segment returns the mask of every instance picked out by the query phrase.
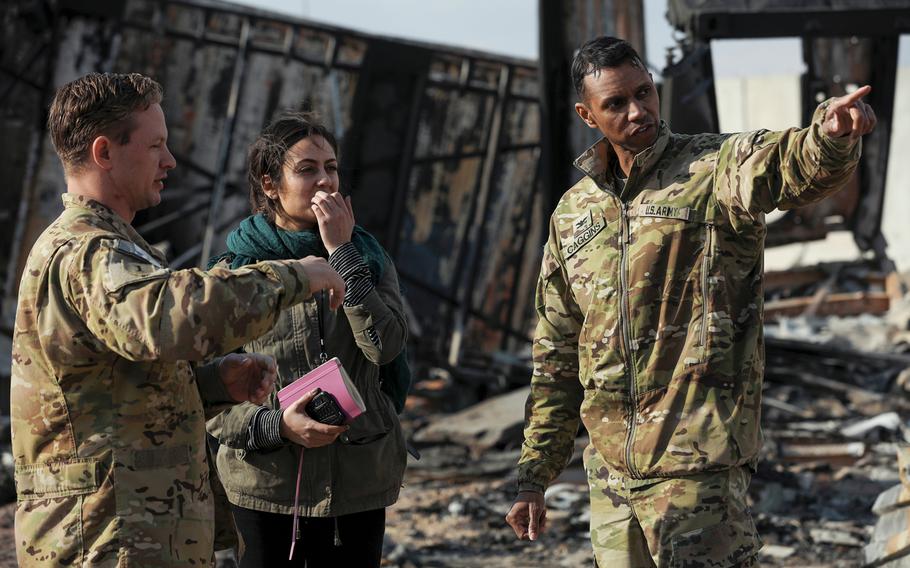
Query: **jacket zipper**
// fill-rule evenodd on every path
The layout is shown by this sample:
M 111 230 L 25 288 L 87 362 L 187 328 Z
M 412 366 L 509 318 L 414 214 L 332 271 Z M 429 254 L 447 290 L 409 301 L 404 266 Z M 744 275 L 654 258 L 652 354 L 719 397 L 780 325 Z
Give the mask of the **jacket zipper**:
M 620 292 L 621 309 L 619 318 L 623 336 L 627 362 L 626 368 L 630 389 L 630 413 L 627 439 L 626 444 L 626 460 L 631 477 L 639 478 L 640 474 L 634 464 L 632 454 L 634 442 L 638 409 L 637 398 L 637 387 L 635 379 L 634 362 L 631 335 L 631 316 L 628 298 L 628 246 L 631 241 L 631 234 L 628 216 L 625 203 L 620 202 L 620 209 L 622 230 L 621 241 Z
M 708 318 L 708 300 L 709 296 L 708 292 L 709 276 L 708 278 L 709 259 L 711 252 L 713 237 L 713 225 L 708 225 L 707 228 L 705 243 L 703 254 L 702 271 L 702 287 L 703 305 L 700 344 L 703 350 L 703 360 L 707 359 L 706 347 L 707 333 L 709 325 Z

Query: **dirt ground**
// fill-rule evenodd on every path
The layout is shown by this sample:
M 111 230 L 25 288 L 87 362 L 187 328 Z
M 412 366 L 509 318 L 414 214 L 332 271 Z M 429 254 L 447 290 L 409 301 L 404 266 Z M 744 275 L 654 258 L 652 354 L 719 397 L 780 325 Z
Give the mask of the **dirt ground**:
M 513 493 L 504 489 L 503 483 L 486 481 L 469 483 L 436 482 L 418 485 L 406 484 L 398 504 L 389 510 L 385 566 L 407 566 L 459 568 L 487 566 L 538 568 L 592 566 L 590 547 L 583 537 L 555 542 L 547 538 L 535 543 L 517 542 L 503 520 Z M 16 567 L 13 532 L 14 502 L 0 508 L 0 568 Z
M 503 520 L 515 494 L 515 483 L 495 479 L 419 481 L 412 480 L 404 488 L 399 502 L 389 510 L 385 565 L 403 568 L 438 567 L 467 568 L 492 566 L 541 568 L 558 567 L 593 567 L 588 527 L 587 489 L 582 485 L 566 483 L 554 507 L 554 498 L 548 499 L 549 529 L 538 542 L 518 542 Z M 782 478 L 769 464 L 760 470 L 753 482 L 753 515 L 765 545 L 760 557 L 762 567 L 853 567 L 862 565 L 862 544 L 867 540 L 872 518 L 868 509 L 882 486 L 862 476 L 825 487 L 820 473 L 797 506 L 789 486 L 796 480 Z M 773 503 L 776 494 L 785 496 Z
M 406 481 L 399 502 L 389 510 L 387 537 L 386 565 L 406 567 L 447 567 L 458 568 L 500 566 L 538 568 L 591 566 L 593 562 L 585 526 L 581 527 L 564 511 L 551 511 L 549 517 L 552 529 L 536 542 L 518 541 L 504 519 L 515 495 L 513 483 L 496 480 L 453 482 L 449 481 L 435 481 L 415 483 Z
M 517 541 L 503 520 L 515 493 L 515 483 L 500 478 L 426 479 L 423 473 L 413 469 L 406 479 L 399 502 L 389 509 L 383 566 L 406 568 L 478 568 L 483 567 L 562 568 L 591 567 L 593 563 L 588 537 L 586 491 L 582 485 L 567 483 L 557 507 L 551 506 L 548 515 L 550 527 L 538 542 Z M 861 544 L 872 521 L 869 511 L 872 500 L 883 485 L 863 476 L 841 478 L 835 483 L 820 483 L 825 475 L 816 475 L 809 492 L 797 498 L 792 495 L 798 480 L 788 478 L 769 464 L 754 478 L 752 492 L 756 497 L 755 520 L 765 542 L 761 565 L 772 567 L 851 567 L 862 565 Z M 0 507 L 0 568 L 16 567 L 13 537 L 14 503 Z M 833 525 L 841 536 L 855 534 L 856 542 L 814 542 L 822 525 L 813 516 L 814 509 L 825 517 L 841 519 Z M 791 551 L 785 558 L 774 557 L 782 550 Z M 833 522 L 825 521 L 824 526 L 831 530 Z M 840 514 L 830 511 L 831 506 L 839 508 Z M 794 507 L 792 499 L 799 499 L 799 505 Z

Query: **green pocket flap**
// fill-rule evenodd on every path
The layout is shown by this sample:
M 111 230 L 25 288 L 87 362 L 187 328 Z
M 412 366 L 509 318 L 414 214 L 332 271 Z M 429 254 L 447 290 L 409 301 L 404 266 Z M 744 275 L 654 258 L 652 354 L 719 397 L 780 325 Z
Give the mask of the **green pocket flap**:
M 98 488 L 98 468 L 99 460 L 95 458 L 63 460 L 45 463 L 16 465 L 15 470 L 15 477 L 19 501 L 87 494 L 95 492 Z

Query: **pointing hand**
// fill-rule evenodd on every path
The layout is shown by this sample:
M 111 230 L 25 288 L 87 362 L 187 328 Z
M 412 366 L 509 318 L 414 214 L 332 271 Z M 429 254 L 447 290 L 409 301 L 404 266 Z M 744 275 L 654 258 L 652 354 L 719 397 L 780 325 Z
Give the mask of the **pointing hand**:
M 866 85 L 849 94 L 835 99 L 829 104 L 822 127 L 822 132 L 831 137 L 841 137 L 849 135 L 853 140 L 873 131 L 877 121 L 872 107 L 861 100 L 871 91 L 871 87 Z

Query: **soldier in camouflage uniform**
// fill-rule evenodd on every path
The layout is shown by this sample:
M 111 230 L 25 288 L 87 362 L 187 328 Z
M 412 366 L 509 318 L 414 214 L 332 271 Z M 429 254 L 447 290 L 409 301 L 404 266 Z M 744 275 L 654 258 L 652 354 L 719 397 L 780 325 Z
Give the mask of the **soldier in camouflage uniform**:
M 272 387 L 276 371 L 274 359 L 262 355 L 234 354 L 199 365 L 270 330 L 281 311 L 308 298 L 314 290 L 331 289 L 337 308 L 344 294 L 343 280 L 321 259 L 264 262 L 235 271 L 169 270 L 165 259 L 129 225 L 138 210 L 158 204 L 168 170 L 176 165 L 167 147 L 160 85 L 142 75 L 91 74 L 62 87 L 56 94 L 49 116 L 49 130 L 68 179 L 63 213 L 40 235 L 28 258 L 20 286 L 12 356 L 11 413 L 17 495 L 15 539 L 19 566 L 210 566 L 213 554 L 213 501 L 206 459 L 204 401 L 210 405 L 263 400 Z
M 746 492 L 761 447 L 760 414 L 763 367 L 762 320 L 762 268 L 766 213 L 818 201 L 843 187 L 854 171 L 860 154 L 860 137 L 874 128 L 874 112 L 860 99 L 870 88 L 821 103 L 809 127 L 778 132 L 760 131 L 737 134 L 676 135 L 659 119 L 657 90 L 636 52 L 623 40 L 601 37 L 582 46 L 573 64 L 573 79 L 581 101 L 575 108 L 585 123 L 605 135 L 574 163 L 586 175 L 562 197 L 552 217 L 536 297 L 539 320 L 533 347 L 534 368 L 518 477 L 520 495 L 506 518 L 519 538 L 535 539 L 547 526 L 543 490 L 558 476 L 570 458 L 580 421 L 591 435 L 584 457 L 591 495 L 591 539 L 597 564 L 603 568 L 664 566 L 717 567 L 754 565 L 761 544 L 747 507 Z

